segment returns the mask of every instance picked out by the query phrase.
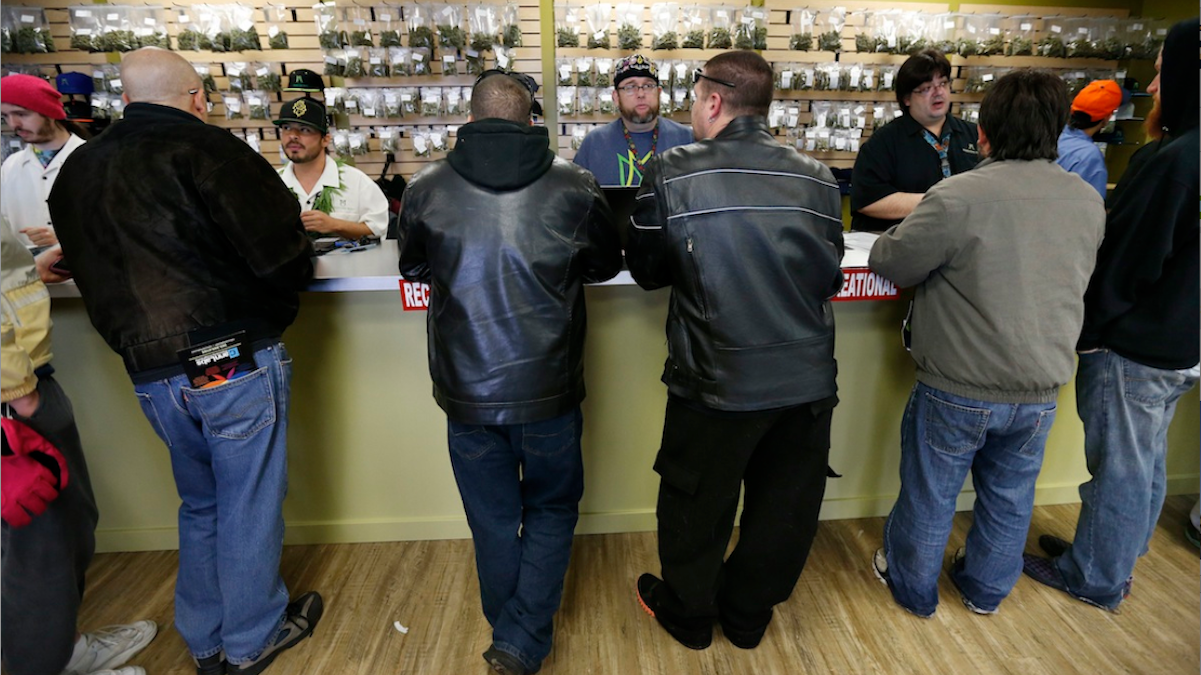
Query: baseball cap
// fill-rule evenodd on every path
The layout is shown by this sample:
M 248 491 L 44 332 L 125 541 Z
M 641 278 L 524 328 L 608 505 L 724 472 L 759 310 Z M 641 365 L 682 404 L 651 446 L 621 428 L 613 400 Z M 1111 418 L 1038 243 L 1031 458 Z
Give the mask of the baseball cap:
M 614 88 L 618 87 L 623 80 L 632 77 L 647 77 L 659 82 L 658 69 L 652 61 L 640 54 L 635 54 L 621 59 L 615 64 L 613 83 Z
M 289 72 L 288 83 L 283 91 L 293 91 L 313 93 L 319 93 L 324 91 L 324 83 L 322 77 L 314 71 L 307 69 L 297 69 Z
M 1077 94 L 1071 105 L 1071 113 L 1081 112 L 1088 115 L 1091 121 L 1098 122 L 1108 118 L 1121 105 L 1123 98 L 1123 90 L 1114 80 L 1097 80 L 1090 83 Z
M 295 100 L 284 102 L 280 110 L 279 117 L 272 122 L 277 126 L 287 123 L 300 123 L 313 127 L 323 134 L 328 133 L 328 123 L 325 105 L 315 99 L 306 96 Z

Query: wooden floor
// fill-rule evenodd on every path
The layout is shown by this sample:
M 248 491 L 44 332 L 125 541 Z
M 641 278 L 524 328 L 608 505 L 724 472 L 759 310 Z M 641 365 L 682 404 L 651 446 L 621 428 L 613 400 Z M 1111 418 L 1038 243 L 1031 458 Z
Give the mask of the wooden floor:
M 678 645 L 636 606 L 632 582 L 641 571 L 658 571 L 654 533 L 577 537 L 552 653 L 541 671 L 544 675 L 675 675 L 839 673 L 928 674 L 1015 673 L 1025 675 L 1198 673 L 1201 626 L 1201 571 L 1197 552 L 1182 534 L 1193 497 L 1169 498 L 1150 553 L 1138 565 L 1133 593 L 1118 616 L 1095 609 L 1023 577 L 995 617 L 969 614 L 944 573 L 940 588 L 942 603 L 934 619 L 922 620 L 902 611 L 872 574 L 868 560 L 881 541 L 882 518 L 822 522 L 808 565 L 790 601 L 780 606 L 763 644 L 753 652 L 736 649 L 718 635 L 709 650 L 695 652 Z M 317 588 L 326 600 L 326 614 L 312 639 L 280 657 L 267 673 L 358 675 L 491 673 L 479 656 L 489 643 L 489 629 L 478 608 L 478 589 L 469 540 L 291 547 L 284 549 L 283 574 L 293 592 Z M 160 623 L 160 635 L 135 661 L 153 675 L 194 673 L 181 638 L 171 625 L 175 552 L 98 554 L 92 568 L 79 625 L 84 628 L 148 617 Z M 1028 550 L 1035 551 L 1037 534 L 1047 532 L 1071 538 L 1079 506 L 1067 505 L 1036 508 Z M 959 514 L 947 551 L 960 546 L 971 516 Z M 397 619 L 411 630 L 404 636 L 392 627 Z

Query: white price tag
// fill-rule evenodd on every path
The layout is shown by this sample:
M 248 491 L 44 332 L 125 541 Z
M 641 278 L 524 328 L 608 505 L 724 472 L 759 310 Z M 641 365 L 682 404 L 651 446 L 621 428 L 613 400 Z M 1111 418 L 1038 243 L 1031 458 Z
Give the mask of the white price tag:
M 400 100 L 403 102 L 411 102 L 413 98 L 411 94 L 405 93 L 400 94 Z
M 378 65 L 382 64 L 382 59 L 378 57 L 373 57 L 369 59 L 369 63 L 372 65 Z
M 990 82 L 994 79 L 994 75 L 992 74 L 984 74 L 981 78 L 983 82 Z
M 781 89 L 792 89 L 792 83 L 793 75 L 791 71 L 786 71 L 781 74 Z
M 122 89 L 123 85 L 120 78 L 113 78 L 109 83 L 111 88 L 116 89 Z
M 955 27 L 955 23 L 953 20 L 949 20 L 944 22 L 944 29 L 954 29 Z
M 268 75 L 270 71 L 269 67 L 265 66 L 262 66 L 255 70 L 256 75 L 260 77 L 264 77 Z
M 93 13 L 89 10 L 85 9 L 80 9 L 75 12 L 76 16 L 83 17 L 91 17 Z
M 989 29 L 989 34 L 994 36 L 999 35 L 1000 35 L 1001 31 L 999 28 L 994 27 Z
M 412 57 L 413 61 L 419 63 L 423 62 L 425 59 L 425 55 L 417 52 L 413 52 Z
M 118 21 L 120 17 L 121 16 L 117 13 L 111 13 L 106 16 L 106 20 L 109 21 Z
M 190 23 L 190 19 L 188 15 L 184 13 L 180 13 L 178 16 L 178 23 L 182 24 L 186 24 Z
M 598 41 L 603 40 L 607 35 L 607 31 L 601 30 L 593 33 L 593 40 Z
M 1051 32 L 1058 34 L 1062 33 L 1062 29 L 1060 26 L 1056 25 L 1052 25 L 1051 28 Z
M 376 112 L 374 107 L 364 107 L 363 111 L 363 115 L 369 117 L 376 117 Z
M 1137 31 L 1142 30 L 1144 29 L 1144 25 L 1141 23 L 1134 23 L 1131 27 L 1132 29 Z
M 250 31 L 254 27 L 254 23 L 251 21 L 243 21 L 238 24 L 239 28 L 244 31 Z
M 1030 23 L 1021 23 L 1018 28 L 1022 31 L 1028 31 L 1032 30 L 1032 24 Z
M 390 22 L 393 18 L 392 14 L 385 12 L 377 14 L 378 20 L 382 22 Z
M 153 27 L 157 25 L 157 21 L 153 18 L 148 17 L 143 20 L 144 25 L 148 26 Z
M 268 33 L 269 37 L 273 38 L 277 36 L 280 32 L 279 27 L 274 25 L 270 25 L 268 29 Z
M 349 99 L 345 101 L 345 105 L 348 111 L 354 110 L 358 110 L 358 102 L 353 99 Z
M 1088 35 L 1089 31 L 1089 29 L 1085 27 L 1079 27 L 1077 33 L 1083 35 Z

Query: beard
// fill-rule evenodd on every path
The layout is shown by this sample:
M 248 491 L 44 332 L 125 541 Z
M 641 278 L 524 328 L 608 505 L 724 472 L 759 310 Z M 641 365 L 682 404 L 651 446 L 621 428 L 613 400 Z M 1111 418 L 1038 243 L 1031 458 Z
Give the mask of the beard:
M 1161 121 L 1162 115 L 1161 102 L 1156 96 L 1152 110 L 1147 115 L 1144 125 L 1147 134 L 1151 139 L 1158 140 L 1162 139 L 1164 134 Z
M 43 118 L 41 124 L 35 129 L 25 129 L 26 135 L 21 139 L 30 144 L 41 144 L 50 142 L 54 139 L 56 131 L 55 121 L 48 118 Z
M 324 148 L 319 145 L 313 148 L 299 148 L 293 149 L 285 146 L 285 154 L 291 162 L 298 164 L 306 164 L 316 160 L 324 154 Z
M 645 114 L 641 115 L 638 114 L 635 107 L 627 107 L 620 98 L 618 102 L 618 109 L 621 117 L 627 122 L 631 124 L 646 124 L 655 120 L 659 114 L 659 101 L 657 93 L 652 100 L 648 101 L 649 108 Z

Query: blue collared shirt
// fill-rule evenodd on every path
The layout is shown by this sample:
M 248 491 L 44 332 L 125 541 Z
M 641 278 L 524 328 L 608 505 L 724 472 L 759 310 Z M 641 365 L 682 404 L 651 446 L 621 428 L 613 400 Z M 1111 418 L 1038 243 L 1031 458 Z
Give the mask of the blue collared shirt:
M 1103 155 L 1090 136 L 1082 131 L 1068 126 L 1063 131 L 1058 140 L 1058 164 L 1068 171 L 1078 174 L 1098 191 L 1103 199 L 1106 197 L 1107 169 Z

